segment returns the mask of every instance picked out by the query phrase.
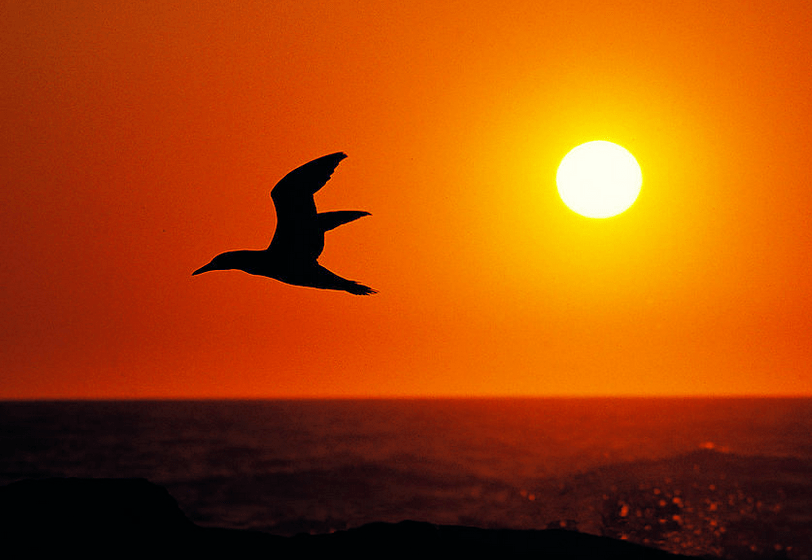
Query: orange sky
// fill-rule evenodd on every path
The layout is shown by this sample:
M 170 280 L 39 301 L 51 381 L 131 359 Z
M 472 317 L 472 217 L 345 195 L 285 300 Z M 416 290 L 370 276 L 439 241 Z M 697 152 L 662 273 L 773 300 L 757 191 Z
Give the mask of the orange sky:
M 179 1 L 25 0 L 5 2 L 0 27 L 2 196 L 0 398 L 27 398 L 749 394 L 812 394 L 812 48 L 812 10 L 807 2 L 543 2 Z M 190 273 L 224 250 L 267 247 L 275 221 L 269 190 L 286 172 L 311 159 L 337 150 L 349 155 L 316 198 L 320 210 L 362 209 L 374 215 L 329 233 L 321 262 L 337 273 L 380 290 L 372 297 L 294 287 L 239 272 Z M 571 147 L 597 138 L 617 142 L 636 155 L 645 176 L 640 198 L 629 211 L 609 220 L 590 220 L 568 210 L 557 197 L 555 167 Z

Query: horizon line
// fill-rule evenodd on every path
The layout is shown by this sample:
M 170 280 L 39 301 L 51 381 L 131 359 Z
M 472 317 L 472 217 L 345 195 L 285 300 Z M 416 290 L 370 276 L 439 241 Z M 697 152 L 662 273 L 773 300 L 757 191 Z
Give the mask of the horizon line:
M 405 401 L 456 400 L 568 400 L 645 399 L 684 399 L 689 400 L 712 399 L 727 400 L 742 399 L 784 400 L 793 399 L 812 399 L 812 394 L 761 394 L 744 393 L 740 394 L 602 394 L 581 395 L 577 394 L 525 395 L 500 394 L 490 395 L 357 395 L 291 396 L 109 396 L 34 397 L 0 397 L 0 403 L 29 402 L 149 402 L 163 401 L 167 402 L 242 401 L 268 402 L 273 401 L 388 401 L 401 400 Z

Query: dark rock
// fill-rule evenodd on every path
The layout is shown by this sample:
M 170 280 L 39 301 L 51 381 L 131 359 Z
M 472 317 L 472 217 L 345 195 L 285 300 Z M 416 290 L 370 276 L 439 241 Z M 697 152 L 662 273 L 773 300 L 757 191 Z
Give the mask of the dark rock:
M 661 560 L 688 558 L 614 539 L 559 529 L 537 530 L 495 530 L 407 521 L 395 524 L 375 523 L 329 534 L 282 537 L 258 532 L 198 527 L 186 517 L 166 490 L 143 479 L 69 479 L 22 480 L 0 488 L 0 555 L 10 558 L 9 551 L 23 551 L 22 557 L 42 557 L 46 555 L 120 558 L 138 556 L 161 557 L 296 558 L 326 556 L 362 558 L 421 557 L 482 557 L 505 558 Z
M 293 537 L 284 543 L 286 554 L 293 558 L 297 552 L 313 556 L 339 551 L 355 558 L 387 558 L 394 554 L 409 558 L 432 557 L 455 558 L 533 558 L 562 560 L 568 559 L 672 560 L 685 557 L 619 540 L 560 529 L 544 530 L 481 529 L 472 527 L 437 525 L 422 522 L 404 521 L 396 524 L 375 523 L 326 535 L 302 535 Z
M 0 488 L 0 556 L 7 557 L 3 552 L 8 550 L 25 552 L 20 557 L 30 558 L 77 553 L 81 556 L 119 558 L 145 555 L 161 557 L 175 556 L 186 557 L 188 553 L 236 549 L 245 553 L 261 550 L 280 538 L 254 532 L 201 528 L 190 521 L 165 489 L 144 479 L 103 479 L 55 478 L 19 481 Z

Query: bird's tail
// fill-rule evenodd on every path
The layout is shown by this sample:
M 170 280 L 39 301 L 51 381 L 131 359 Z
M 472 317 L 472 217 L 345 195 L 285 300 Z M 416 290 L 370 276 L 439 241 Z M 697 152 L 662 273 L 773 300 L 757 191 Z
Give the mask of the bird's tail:
M 351 281 L 346 285 L 342 288 L 348 292 L 355 295 L 371 295 L 377 293 L 377 290 L 374 289 L 356 282 Z
M 343 278 L 337 275 L 320 265 L 316 264 L 314 268 L 309 269 L 305 278 L 300 278 L 291 283 L 325 289 L 329 289 L 345 291 L 355 295 L 369 295 L 377 293 L 377 291 L 369 287 L 354 281 Z
M 341 225 L 371 214 L 369 212 L 361 211 L 333 211 L 331 212 L 318 213 L 317 218 L 319 227 L 325 232 L 335 228 Z

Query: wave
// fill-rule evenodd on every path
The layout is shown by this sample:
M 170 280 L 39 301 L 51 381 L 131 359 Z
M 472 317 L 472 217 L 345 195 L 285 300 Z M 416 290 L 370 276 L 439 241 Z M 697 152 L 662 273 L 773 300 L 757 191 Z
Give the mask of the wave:
M 738 558 L 745 550 L 789 553 L 790 558 L 812 553 L 812 526 L 809 515 L 812 498 L 812 463 L 795 457 L 752 456 L 702 449 L 664 459 L 631 461 L 607 465 L 566 476 L 535 478 L 515 484 L 495 477 L 483 477 L 452 465 L 422 465 L 416 458 L 398 463 L 371 462 L 295 472 L 277 472 L 238 477 L 208 477 L 165 484 L 192 520 L 204 525 L 260 530 L 284 536 L 342 530 L 378 521 L 395 523 L 406 519 L 484 528 L 533 529 L 562 527 L 635 542 L 682 554 L 708 554 Z

